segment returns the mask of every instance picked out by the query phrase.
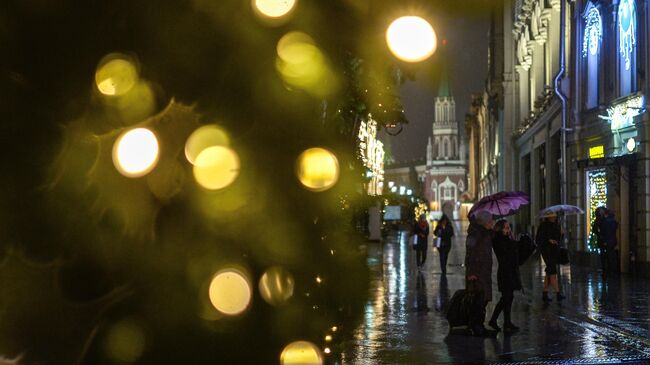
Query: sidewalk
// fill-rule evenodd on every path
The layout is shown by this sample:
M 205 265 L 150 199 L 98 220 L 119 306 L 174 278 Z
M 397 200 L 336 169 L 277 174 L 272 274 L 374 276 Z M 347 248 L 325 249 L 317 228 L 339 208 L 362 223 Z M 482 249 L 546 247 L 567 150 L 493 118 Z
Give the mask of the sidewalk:
M 430 249 L 424 270 L 419 274 L 415 267 L 414 251 L 408 246 L 406 233 L 383 244 L 369 244 L 368 262 L 373 276 L 363 324 L 356 329 L 354 339 L 346 344 L 342 359 L 343 364 L 420 364 L 506 362 L 557 363 L 551 360 L 569 360 L 561 363 L 603 363 L 607 359 L 620 362 L 642 358 L 650 359 L 650 280 L 625 277 L 611 278 L 604 284 L 596 269 L 564 266 L 561 270 L 563 289 L 567 299 L 561 303 L 543 304 L 541 298 L 543 267 L 540 257 L 532 257 L 522 268 L 523 292 L 516 293 L 512 316 L 513 320 L 522 330 L 511 336 L 504 336 L 502 332 L 494 339 L 448 335 L 448 326 L 444 314 L 447 303 L 454 291 L 464 287 L 464 250 L 465 234 L 457 229 L 446 278 L 441 277 L 438 253 Z M 488 304 L 488 317 L 500 295 L 495 292 L 494 301 Z M 493 273 L 494 287 L 496 291 L 496 258 Z

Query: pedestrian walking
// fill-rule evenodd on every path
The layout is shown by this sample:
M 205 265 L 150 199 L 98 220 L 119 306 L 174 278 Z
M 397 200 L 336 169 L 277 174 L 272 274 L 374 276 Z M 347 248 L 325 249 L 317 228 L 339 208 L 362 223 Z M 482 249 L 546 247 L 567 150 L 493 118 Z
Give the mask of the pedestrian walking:
M 548 214 L 542 217 L 543 220 L 538 229 L 536 237 L 536 242 L 540 248 L 542 257 L 546 265 L 542 300 L 547 303 L 551 301 L 548 293 L 549 285 L 556 293 L 556 297 L 559 302 L 566 297 L 560 292 L 558 278 L 558 267 L 560 252 L 560 244 L 562 237 L 562 231 L 558 221 L 557 214 Z
M 600 249 L 602 272 L 603 278 L 606 279 L 608 275 L 617 274 L 618 265 L 617 263 L 618 259 L 616 249 L 617 243 L 617 233 L 618 223 L 615 219 L 614 214 L 610 209 L 603 209 L 604 216 L 600 227 L 600 231 L 602 238 Z
M 492 230 L 494 222 L 491 214 L 486 211 L 480 211 L 474 215 L 474 221 L 470 223 L 466 244 L 466 255 L 465 259 L 466 271 L 466 287 L 471 290 L 477 290 L 481 293 L 483 301 L 482 308 L 476 308 L 481 312 L 476 314 L 477 321 L 471 325 L 472 332 L 477 335 L 491 335 L 491 331 L 486 330 L 483 324 L 485 320 L 485 309 L 488 303 L 492 298 L 492 280 L 491 276 L 492 270 Z
M 515 291 L 522 290 L 522 286 L 519 267 L 531 255 L 534 250 L 534 245 L 529 236 L 522 236 L 519 241 L 513 240 L 511 228 L 507 220 L 502 219 L 497 221 L 494 227 L 493 249 L 498 261 L 497 281 L 498 285 L 498 289 L 501 294 L 501 298 L 495 307 L 488 324 L 497 331 L 501 329 L 498 325 L 497 321 L 502 311 L 504 316 L 503 329 L 505 333 L 511 333 L 520 329 L 511 321 L 511 310 Z
M 440 265 L 443 276 L 446 274 L 446 269 L 448 257 L 451 248 L 452 242 L 452 238 L 454 235 L 454 231 L 453 226 L 447 216 L 443 214 L 438 222 L 436 227 L 434 231 L 434 234 L 439 241 L 440 242 L 436 246 L 438 250 L 440 258 Z
M 416 260 L 418 271 L 422 268 L 426 260 L 427 252 L 427 240 L 429 233 L 429 225 L 426 219 L 426 215 L 421 215 L 418 222 L 415 225 L 413 230 L 414 242 L 413 247 L 416 252 Z

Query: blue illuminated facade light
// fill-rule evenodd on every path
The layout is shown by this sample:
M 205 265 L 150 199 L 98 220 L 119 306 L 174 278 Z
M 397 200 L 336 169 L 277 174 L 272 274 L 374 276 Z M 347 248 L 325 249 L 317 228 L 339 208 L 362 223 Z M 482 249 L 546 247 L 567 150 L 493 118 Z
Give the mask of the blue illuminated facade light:
M 619 38 L 619 51 L 624 61 L 625 70 L 630 70 L 631 64 L 631 58 L 636 47 L 636 40 L 637 18 L 635 2 L 634 0 L 623 0 L 619 3 L 618 12 Z
M 588 53 L 595 57 L 598 53 L 602 36 L 602 19 L 599 10 L 595 7 L 591 7 L 585 17 L 585 24 L 583 42 L 583 57 L 587 57 Z

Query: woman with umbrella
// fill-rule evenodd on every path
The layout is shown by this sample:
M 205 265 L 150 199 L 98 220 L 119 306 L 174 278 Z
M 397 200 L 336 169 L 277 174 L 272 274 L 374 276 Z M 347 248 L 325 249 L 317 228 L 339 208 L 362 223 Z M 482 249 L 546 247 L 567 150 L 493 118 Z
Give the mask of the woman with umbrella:
M 548 289 L 550 285 L 556 293 L 557 302 L 562 300 L 566 297 L 560 291 L 558 277 L 558 265 L 560 262 L 560 243 L 564 234 L 558 220 L 558 215 L 565 216 L 583 214 L 583 210 L 577 206 L 561 204 L 562 205 L 555 205 L 544 209 L 537 215 L 543 219 L 538 229 L 536 237 L 536 243 L 540 248 L 543 259 L 546 265 L 543 294 L 542 300 L 547 303 L 551 301 L 548 295 Z
M 549 284 L 556 293 L 557 300 L 560 301 L 566 297 L 560 293 L 558 278 L 558 267 L 560 251 L 560 246 L 562 231 L 558 222 L 557 213 L 553 212 L 547 212 L 542 215 L 542 222 L 537 230 L 536 241 L 540 248 L 542 257 L 546 265 L 542 300 L 547 303 L 551 301 L 548 295 Z
M 522 289 L 519 266 L 523 264 L 527 258 L 531 255 L 535 248 L 533 243 L 529 236 L 523 234 L 518 242 L 512 238 L 512 232 L 508 221 L 504 219 L 500 219 L 496 223 L 494 227 L 495 234 L 493 240 L 493 249 L 498 261 L 497 281 L 498 285 L 498 289 L 501 293 L 501 297 L 494 309 L 493 313 L 489 322 L 489 326 L 496 330 L 500 329 L 497 322 L 499 316 L 503 311 L 504 315 L 504 322 L 503 326 L 504 332 L 509 333 L 515 332 L 519 329 L 511 320 L 511 309 L 514 296 L 514 291 Z

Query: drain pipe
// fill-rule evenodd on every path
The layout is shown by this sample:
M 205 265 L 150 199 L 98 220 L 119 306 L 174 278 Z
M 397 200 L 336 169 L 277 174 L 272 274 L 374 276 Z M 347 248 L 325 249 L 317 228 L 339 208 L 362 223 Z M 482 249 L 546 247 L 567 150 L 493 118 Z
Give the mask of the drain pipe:
M 555 93 L 559 98 L 561 102 L 562 123 L 561 126 L 561 196 L 561 204 L 567 204 L 568 197 L 567 166 L 567 149 L 566 145 L 567 141 L 567 105 L 568 103 L 567 96 L 562 93 L 561 86 L 561 79 L 564 77 L 566 69 L 566 59 L 565 55 L 566 51 L 566 12 L 567 0 L 561 0 L 560 23 L 560 48 L 559 71 L 554 80 L 554 89 Z M 566 220 L 563 220 L 563 225 L 566 233 Z

